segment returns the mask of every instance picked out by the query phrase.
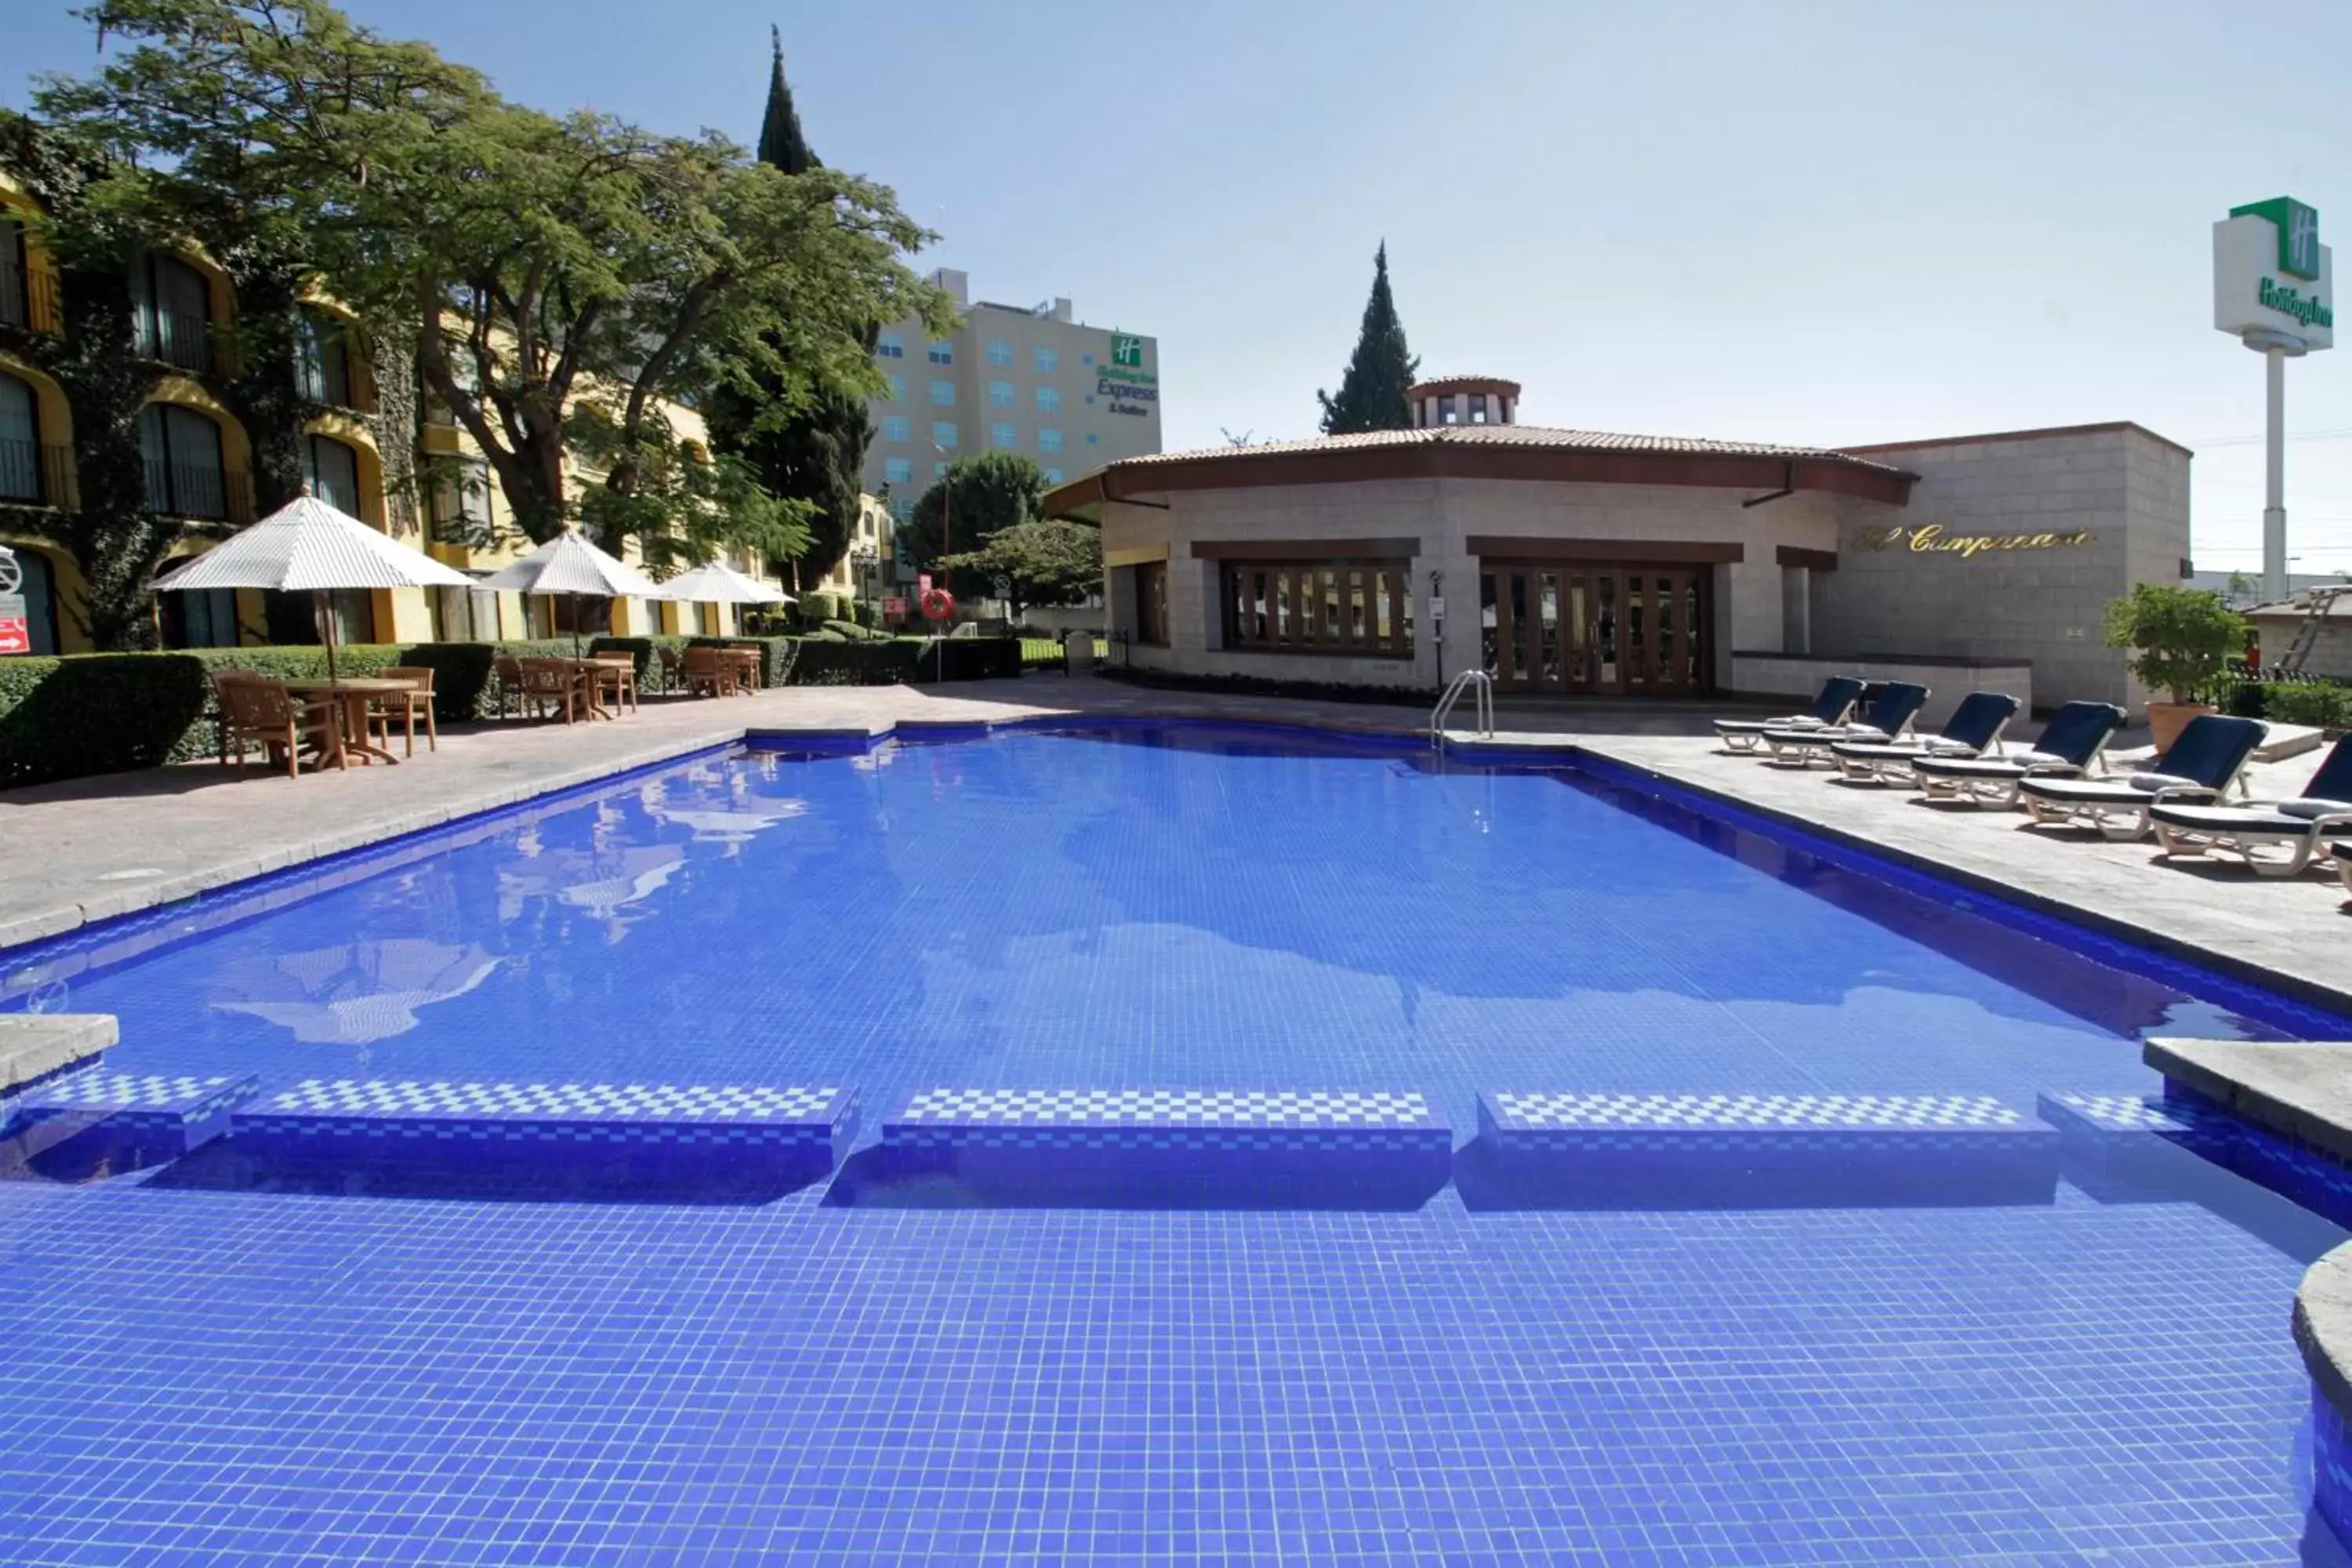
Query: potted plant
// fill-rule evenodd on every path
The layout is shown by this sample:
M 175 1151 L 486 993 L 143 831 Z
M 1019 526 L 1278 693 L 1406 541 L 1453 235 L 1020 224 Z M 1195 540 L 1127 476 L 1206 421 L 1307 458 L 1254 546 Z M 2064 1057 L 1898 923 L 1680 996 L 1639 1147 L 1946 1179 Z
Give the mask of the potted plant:
M 2217 593 L 2164 584 L 2140 583 L 2126 596 L 2110 602 L 2105 612 L 2105 640 L 2107 647 L 2133 649 L 2126 667 L 2151 690 L 2168 693 L 2169 701 L 2149 700 L 2147 710 L 2152 737 L 2158 750 L 2168 749 L 2192 717 L 2215 711 L 2213 706 L 2192 700 L 2223 673 L 2231 658 L 2244 652 L 2248 625 Z

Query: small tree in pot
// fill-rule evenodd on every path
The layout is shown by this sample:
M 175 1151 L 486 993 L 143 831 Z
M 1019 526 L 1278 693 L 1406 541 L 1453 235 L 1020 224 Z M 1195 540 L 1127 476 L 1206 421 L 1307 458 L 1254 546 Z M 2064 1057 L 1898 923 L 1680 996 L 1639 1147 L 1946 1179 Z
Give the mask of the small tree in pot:
M 2126 668 L 2150 689 L 2168 694 L 2169 701 L 2149 700 L 2148 712 L 2152 737 L 2159 750 L 2168 747 L 2191 718 L 2215 710 L 2193 699 L 2223 673 L 2231 658 L 2244 654 L 2249 624 L 2213 592 L 2162 584 L 2140 583 L 2126 596 L 2110 602 L 2105 612 L 2105 639 L 2107 647 L 2133 649 Z

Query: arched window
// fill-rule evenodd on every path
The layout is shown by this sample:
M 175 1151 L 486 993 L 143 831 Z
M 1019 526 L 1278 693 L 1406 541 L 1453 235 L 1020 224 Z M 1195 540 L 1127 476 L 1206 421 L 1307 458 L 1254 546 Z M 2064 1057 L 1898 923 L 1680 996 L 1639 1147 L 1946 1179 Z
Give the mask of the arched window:
M 342 322 L 321 319 L 306 311 L 299 316 L 297 344 L 297 380 L 301 395 L 310 402 L 340 407 L 355 407 L 348 336 Z
M 0 500 L 37 502 L 45 499 L 44 492 L 37 401 L 32 386 L 19 378 L 0 372 Z
M 0 322 L 21 328 L 32 326 L 30 309 L 30 272 L 22 221 L 13 216 L 0 216 Z
M 149 508 L 162 514 L 207 520 L 229 520 L 230 486 L 224 468 L 221 432 L 215 421 L 200 412 L 175 405 L 152 402 L 142 410 L 140 425 Z
M 328 437 L 313 435 L 306 442 L 308 478 L 312 495 L 352 517 L 362 517 L 357 453 L 350 446 Z
M 210 367 L 208 331 L 211 293 L 205 276 L 188 264 L 165 257 L 149 256 L 133 266 L 131 282 L 135 330 L 140 351 L 144 356 L 190 370 L 204 371 Z

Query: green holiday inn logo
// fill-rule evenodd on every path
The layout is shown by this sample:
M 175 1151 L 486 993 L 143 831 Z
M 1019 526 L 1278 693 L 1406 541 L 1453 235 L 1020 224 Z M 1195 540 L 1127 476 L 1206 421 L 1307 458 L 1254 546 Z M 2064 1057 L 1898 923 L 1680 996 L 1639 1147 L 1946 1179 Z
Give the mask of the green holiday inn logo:
M 2277 232 L 2278 270 L 2294 278 L 2314 281 L 2320 276 L 2320 246 L 2317 215 L 2314 207 L 2284 196 L 2231 208 L 2230 217 L 2258 216 L 2271 223 Z
M 1111 336 L 1111 361 L 1116 365 L 1139 368 L 1143 363 L 1143 340 L 1139 336 L 1113 332 Z

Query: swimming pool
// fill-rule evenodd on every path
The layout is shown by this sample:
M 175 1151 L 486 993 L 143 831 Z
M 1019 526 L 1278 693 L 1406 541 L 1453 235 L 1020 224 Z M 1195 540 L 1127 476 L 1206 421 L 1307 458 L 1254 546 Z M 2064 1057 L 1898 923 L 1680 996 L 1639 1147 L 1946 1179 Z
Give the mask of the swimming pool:
M 371 1559 L 437 1562 L 1168 1560 L 1871 1563 L 2336 1561 L 2309 1504 L 2309 1391 L 2284 1330 L 2295 1279 L 2342 1230 L 2186 1152 L 2119 1181 L 2058 1180 L 2034 1201 L 1745 1205 L 1738 1179 L 1656 1205 L 1491 1203 L 1458 1182 L 1409 1206 L 999 1203 L 946 1190 L 876 1203 L 837 1180 L 759 1194 L 404 1187 L 361 1178 L 257 1179 L 217 1149 L 154 1172 L 83 1183 L 0 1181 L 0 1540 L 23 1562 Z M 347 1079 L 856 1086 L 869 1108 L 919 1089 L 1418 1089 L 1467 1141 L 1482 1092 L 1992 1097 L 2030 1115 L 2041 1096 L 2150 1092 L 2139 1034 L 2298 1037 L 2342 1024 L 2166 962 L 2059 940 L 2059 928 L 1712 813 L 1574 760 L 1437 763 L 1406 746 L 1223 725 L 1035 726 L 710 756 L 363 858 L 338 870 L 84 934 L 0 967 L 15 1001 L 120 1015 L 121 1071 Z

